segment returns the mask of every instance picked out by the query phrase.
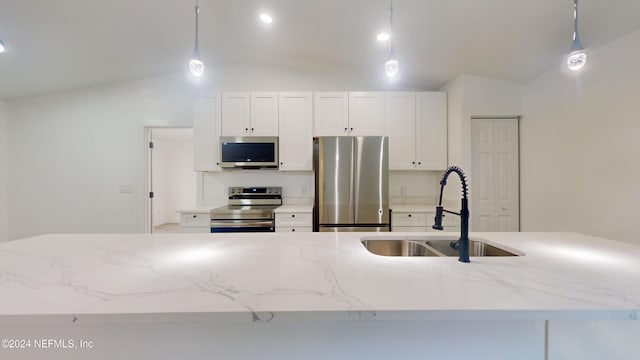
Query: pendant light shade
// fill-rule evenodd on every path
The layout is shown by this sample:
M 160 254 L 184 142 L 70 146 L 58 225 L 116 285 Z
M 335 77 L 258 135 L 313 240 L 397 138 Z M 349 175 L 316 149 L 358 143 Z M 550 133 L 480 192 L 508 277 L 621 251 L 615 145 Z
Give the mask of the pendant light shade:
M 570 52 L 567 58 L 567 65 L 569 69 L 575 71 L 579 70 L 586 64 L 587 58 L 586 52 L 583 48 L 579 38 L 578 29 L 578 0 L 574 0 L 574 24 L 573 41 L 571 47 Z
M 399 71 L 399 63 L 396 59 L 392 58 L 390 58 L 386 61 L 385 66 L 385 71 L 386 75 L 390 77 L 394 77 Z
M 205 65 L 203 61 L 202 61 L 200 57 L 198 37 L 198 25 L 199 7 L 196 2 L 195 11 L 195 43 L 193 56 L 189 62 L 189 69 L 192 74 L 197 77 L 201 77 L 205 71 Z
M 398 74 L 399 70 L 399 61 L 395 58 L 393 48 L 393 34 L 392 30 L 393 18 L 393 0 L 390 0 L 389 15 L 389 20 L 390 24 L 389 29 L 389 43 L 387 60 L 384 66 L 385 74 L 389 77 L 394 77 Z

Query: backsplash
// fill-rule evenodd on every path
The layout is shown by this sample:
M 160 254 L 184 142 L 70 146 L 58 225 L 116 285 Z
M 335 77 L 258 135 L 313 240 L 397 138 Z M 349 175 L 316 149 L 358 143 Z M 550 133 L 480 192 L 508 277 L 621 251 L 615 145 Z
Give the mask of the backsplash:
M 202 207 L 223 205 L 227 203 L 227 187 L 232 186 L 283 186 L 283 203 L 288 204 L 313 204 L 314 192 L 314 181 L 313 172 L 288 172 L 273 170 L 226 170 L 224 171 L 199 173 L 197 179 L 197 206 Z M 420 205 L 436 203 L 439 189 L 437 185 L 442 172 L 434 171 L 389 171 L 390 205 Z
M 434 204 L 438 201 L 439 181 L 441 175 L 441 171 L 389 171 L 390 194 L 390 205 L 419 205 Z
M 314 183 L 313 172 L 309 171 L 303 172 L 287 172 L 275 170 L 227 170 L 223 171 L 199 173 L 197 184 L 197 207 L 217 206 L 226 204 L 228 200 L 228 195 L 227 191 L 229 186 L 282 186 L 283 190 L 283 202 L 286 204 L 310 204 L 313 202 L 314 190 Z

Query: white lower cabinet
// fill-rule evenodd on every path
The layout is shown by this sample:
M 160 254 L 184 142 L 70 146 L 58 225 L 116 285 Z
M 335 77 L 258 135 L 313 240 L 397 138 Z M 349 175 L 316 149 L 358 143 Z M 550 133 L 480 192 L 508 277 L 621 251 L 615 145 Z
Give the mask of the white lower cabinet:
M 392 232 L 437 232 L 432 227 L 434 223 L 435 211 L 392 211 Z M 460 218 L 456 215 L 444 213 L 443 222 L 444 231 L 448 231 L 455 232 L 460 231 Z
M 210 213 L 194 212 L 185 212 L 181 214 L 180 229 L 182 233 L 210 233 L 211 229 L 210 224 Z
M 275 222 L 275 232 L 312 232 L 312 212 L 284 212 L 282 213 L 276 213 Z
M 392 220 L 391 218 L 392 231 L 397 232 L 422 232 L 426 231 L 427 221 L 427 212 L 392 212 Z

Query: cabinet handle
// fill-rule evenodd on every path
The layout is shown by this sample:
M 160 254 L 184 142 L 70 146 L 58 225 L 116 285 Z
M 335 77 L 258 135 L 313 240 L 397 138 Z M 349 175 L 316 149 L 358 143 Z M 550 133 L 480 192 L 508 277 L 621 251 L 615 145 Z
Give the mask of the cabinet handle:
M 415 165 L 417 163 L 414 161 L 412 161 L 412 164 Z
M 245 132 L 248 132 L 249 130 L 249 128 L 245 128 Z
M 283 165 L 283 162 L 280 162 L 280 165 Z
M 350 128 L 350 132 L 353 131 L 353 128 Z
M 348 130 L 347 126 L 346 128 L 345 126 L 344 131 L 347 132 Z
M 215 162 L 217 163 L 215 164 L 219 166 L 221 164 L 219 162 Z
M 290 231 L 295 232 L 295 228 L 294 228 Z
M 193 218 L 196 218 L 198 216 L 194 215 L 193 214 Z
M 408 217 L 412 217 L 412 214 L 408 214 Z
M 418 162 L 418 165 L 421 165 L 421 162 Z
M 254 128 L 251 128 L 251 132 L 255 131 L 254 130 Z
M 295 216 L 295 214 L 292 214 L 291 217 L 294 218 Z

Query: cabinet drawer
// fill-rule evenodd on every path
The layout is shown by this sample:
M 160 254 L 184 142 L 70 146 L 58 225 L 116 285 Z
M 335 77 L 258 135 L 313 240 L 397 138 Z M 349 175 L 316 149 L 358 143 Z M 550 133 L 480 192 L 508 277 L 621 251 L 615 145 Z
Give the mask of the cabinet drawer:
M 285 232 L 312 232 L 312 227 L 308 226 L 298 227 L 278 226 L 276 226 L 276 232 L 284 233 Z
M 284 226 L 289 227 L 312 227 L 312 213 L 278 213 L 275 218 L 276 224 L 276 228 Z
M 420 227 L 424 228 L 427 223 L 426 217 L 426 213 L 416 212 L 392 212 L 392 226 L 395 227 L 407 226 L 414 227 Z
M 210 227 L 210 214 L 206 213 L 183 213 L 181 216 L 181 221 L 180 223 L 181 227 Z

